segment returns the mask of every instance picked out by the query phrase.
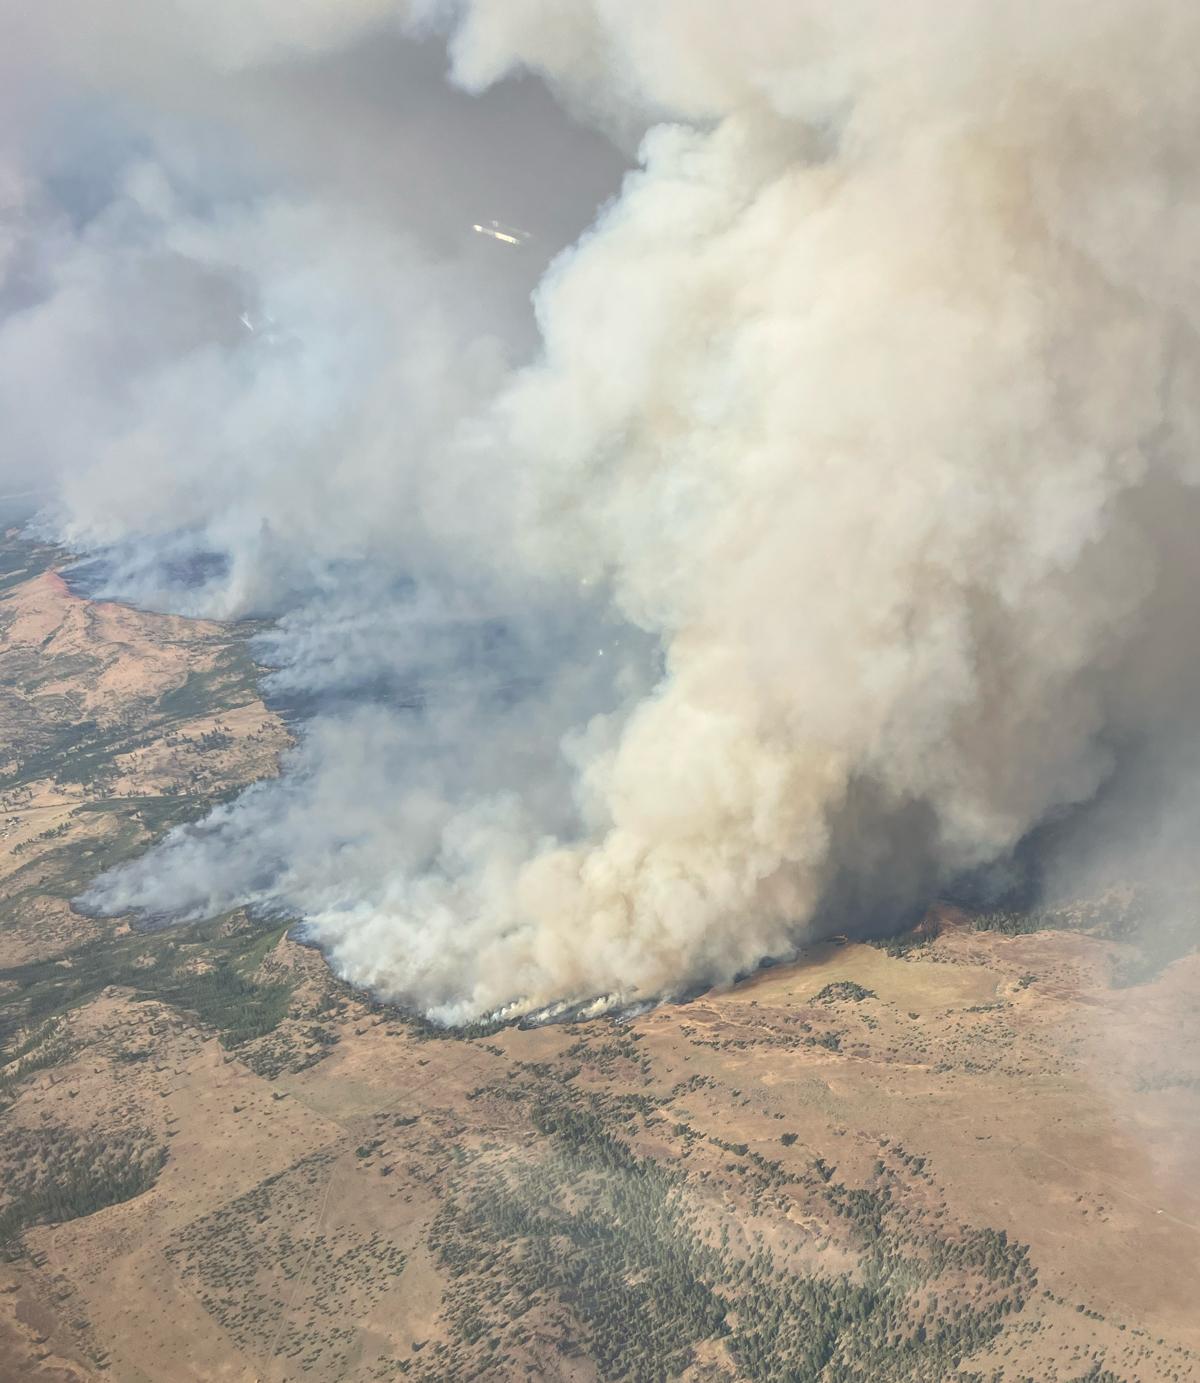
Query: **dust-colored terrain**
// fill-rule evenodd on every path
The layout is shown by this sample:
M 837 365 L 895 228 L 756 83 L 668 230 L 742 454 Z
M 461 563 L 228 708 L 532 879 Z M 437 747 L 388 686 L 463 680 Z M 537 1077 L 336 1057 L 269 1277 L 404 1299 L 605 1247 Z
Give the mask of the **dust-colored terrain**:
M 972 919 L 943 908 L 920 930 L 887 946 L 828 943 L 737 988 L 631 1018 L 444 1035 L 348 990 L 281 926 L 236 915 L 151 933 L 77 916 L 68 901 L 96 873 L 239 784 L 273 771 L 287 734 L 256 694 L 254 668 L 236 631 L 79 601 L 48 568 L 52 555 L 10 543 L 0 607 L 0 712 L 4 729 L 0 885 L 0 1379 L 45 1380 L 298 1380 L 633 1379 L 1153 1381 L 1200 1379 L 1200 959 L 1183 944 L 1146 964 L 1130 899 L 1068 917 Z
M 0 903 L 6 922 L 0 937 L 0 963 L 34 958 L 98 933 L 67 904 L 100 870 L 135 854 L 173 825 L 196 816 L 221 794 L 274 772 L 288 734 L 257 695 L 257 669 L 247 653 L 244 639 L 217 625 L 151 614 L 75 597 L 52 565 L 54 552 L 9 537 L 0 549 Z

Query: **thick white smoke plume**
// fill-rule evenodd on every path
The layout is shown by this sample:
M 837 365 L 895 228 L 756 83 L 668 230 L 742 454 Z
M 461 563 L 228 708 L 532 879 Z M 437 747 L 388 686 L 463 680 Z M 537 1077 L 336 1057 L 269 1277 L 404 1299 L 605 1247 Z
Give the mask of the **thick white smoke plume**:
M 363 4 L 177 6 L 182 27 L 158 25 L 159 7 L 121 4 L 122 32 L 143 36 L 163 64 L 134 102 L 157 142 L 84 225 L 55 222 L 30 193 L 13 201 L 38 230 L 36 253 L 10 236 L 9 263 L 36 258 L 0 331 L 0 386 L 18 452 L 61 477 L 44 519 L 78 549 L 103 550 L 113 584 L 138 598 L 225 614 L 280 613 L 268 647 L 276 690 L 317 707 L 285 773 L 95 887 L 92 906 L 201 914 L 245 900 L 296 910 L 345 975 L 450 1020 L 598 997 L 631 1000 L 731 976 L 846 915 L 1006 858 L 1040 823 L 1095 796 L 1130 754 L 1157 765 L 1155 798 L 1192 791 L 1171 766 L 1194 757 L 1199 662 L 1192 609 L 1199 427 L 1200 93 L 1192 69 L 1200 12 L 1182 0 L 1027 3 L 855 0 L 471 0 L 390 10 Z M 449 252 L 414 196 L 393 200 L 288 138 L 302 64 L 354 64 L 396 21 L 448 36 L 455 80 L 487 102 L 526 70 L 620 141 L 642 134 L 637 166 L 579 242 L 553 260 L 536 290 L 537 342 L 529 359 L 519 310 L 468 245 Z M 119 82 L 65 21 L 35 41 L 64 81 Z M 196 134 L 216 94 L 231 92 L 254 156 L 236 166 Z M 554 157 L 595 205 L 618 163 L 584 142 L 594 179 Z M 166 80 L 189 24 L 205 37 L 182 83 Z M 176 573 L 189 558 L 203 573 L 182 591 Z M 350 127 L 376 127 L 348 101 Z

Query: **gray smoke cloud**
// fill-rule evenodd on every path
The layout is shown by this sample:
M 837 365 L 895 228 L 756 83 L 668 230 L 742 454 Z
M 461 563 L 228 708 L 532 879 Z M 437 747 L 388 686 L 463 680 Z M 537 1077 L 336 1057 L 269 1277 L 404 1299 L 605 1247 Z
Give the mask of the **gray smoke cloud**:
M 0 389 L 16 463 L 55 478 L 42 521 L 79 550 L 102 554 L 110 589 L 172 609 L 279 616 L 263 647 L 276 693 L 305 707 L 305 727 L 285 772 L 95 886 L 88 905 L 196 916 L 244 901 L 295 910 L 344 975 L 449 1021 L 570 1001 L 628 1002 L 731 976 L 794 947 L 841 909 L 893 903 L 1004 859 L 1040 825 L 1096 799 L 1100 841 L 1133 801 L 1175 814 L 1194 799 L 1198 648 L 1190 595 L 1195 578 L 1199 97 L 1190 68 L 1200 17 L 1180 0 L 944 4 L 586 0 L 199 6 L 180 2 L 25 15 L 28 48 L 51 76 L 20 107 L 9 187 Z M 58 85 L 115 130 L 82 182 L 45 153 L 66 117 L 44 94 Z M 476 186 L 487 215 L 521 224 L 545 205 L 541 247 L 499 259 L 465 224 Z M 416 94 L 409 109 L 385 81 L 390 61 Z

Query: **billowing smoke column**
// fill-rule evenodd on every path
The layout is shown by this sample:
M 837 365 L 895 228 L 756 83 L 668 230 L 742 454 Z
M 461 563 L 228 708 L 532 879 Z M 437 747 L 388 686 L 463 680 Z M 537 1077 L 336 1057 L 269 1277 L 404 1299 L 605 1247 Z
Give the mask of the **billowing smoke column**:
M 268 648 L 276 688 L 318 704 L 286 772 L 93 888 L 90 905 L 199 915 L 244 900 L 296 910 L 345 976 L 450 1020 L 579 1000 L 626 1002 L 732 976 L 830 924 L 1000 860 L 1047 819 L 1093 799 L 1133 759 L 1154 765 L 1157 804 L 1188 796 L 1197 728 L 1196 579 L 1200 89 L 1193 78 L 1200 12 L 1183 0 L 885 2 L 881 0 L 470 0 L 416 6 L 405 18 L 448 37 L 456 82 L 479 93 L 525 69 L 544 78 L 564 106 L 641 149 L 619 193 L 536 287 L 537 348 L 524 365 L 490 339 L 507 333 L 460 261 L 438 263 L 360 198 L 296 205 L 295 194 L 184 208 L 144 169 L 119 206 L 58 246 L 54 285 L 2 327 L 0 360 L 48 360 L 78 397 L 73 435 L 21 384 L 22 445 L 73 455 L 45 520 L 79 548 L 104 549 L 118 587 L 142 598 L 224 613 L 281 611 Z M 294 9 L 246 4 L 215 61 L 278 90 L 277 52 L 347 43 L 386 19 L 380 5 Z M 114 263 L 140 283 L 166 261 L 190 325 L 170 359 L 138 357 L 110 382 L 92 334 L 109 330 Z M 216 286 L 277 320 L 278 342 L 197 340 L 198 303 L 212 305 Z M 171 588 L 166 560 L 202 550 L 220 561 L 183 596 Z

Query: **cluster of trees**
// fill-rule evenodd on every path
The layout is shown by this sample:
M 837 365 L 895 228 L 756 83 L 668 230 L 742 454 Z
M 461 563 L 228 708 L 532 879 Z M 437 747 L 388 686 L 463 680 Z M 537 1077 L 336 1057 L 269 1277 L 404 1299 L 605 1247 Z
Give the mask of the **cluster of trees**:
M 738 1216 L 717 1236 L 711 1205 L 702 1219 L 685 1172 L 641 1156 L 628 1142 L 613 1099 L 536 1078 L 521 1087 L 539 1143 L 516 1158 L 464 1158 L 430 1240 L 454 1285 L 446 1308 L 457 1338 L 450 1352 L 413 1369 L 426 1380 L 515 1369 L 516 1350 L 548 1334 L 590 1356 L 602 1378 L 655 1382 L 680 1374 L 701 1342 L 723 1340 L 740 1376 L 763 1383 L 940 1383 L 995 1336 L 1036 1283 L 1026 1249 L 999 1232 L 940 1227 L 897 1199 L 898 1177 L 926 1177 L 924 1162 L 888 1145 L 878 1162 L 874 1186 L 845 1186 L 822 1158 L 796 1173 L 744 1145 L 709 1136 L 706 1140 L 742 1160 L 726 1169 L 753 1190 L 759 1181 L 798 1187 L 843 1241 L 858 1246 L 859 1273 L 803 1273 L 762 1245 L 749 1245 Z
M 814 1002 L 835 1002 L 841 1000 L 847 1000 L 857 1002 L 876 997 L 875 992 L 853 981 L 844 980 L 829 983 L 814 997 Z
M 881 949 L 894 958 L 901 958 L 929 944 L 936 937 L 933 931 L 914 928 L 891 936 L 863 938 L 867 943 L 877 949 Z
M 10 1125 L 0 1135 L 0 1164 L 3 1168 L 3 1200 L 0 1204 L 0 1253 L 9 1258 L 20 1256 L 22 1231 L 35 1224 L 56 1224 L 88 1215 L 108 1206 L 134 1198 L 153 1185 L 166 1160 L 168 1151 L 149 1132 L 132 1126 L 109 1134 L 85 1134 L 66 1126 L 42 1125 L 35 1128 Z
M 307 1156 L 211 1214 L 186 1227 L 167 1254 L 206 1308 L 242 1349 L 254 1354 L 279 1333 L 279 1353 L 297 1360 L 302 1369 L 317 1369 L 324 1376 L 339 1376 L 358 1335 L 354 1321 L 373 1308 L 404 1268 L 407 1255 L 381 1229 L 363 1236 L 343 1228 L 336 1236 L 319 1233 L 314 1240 L 294 1228 L 311 1222 L 311 1206 L 322 1197 L 337 1154 L 328 1150 Z M 290 1321 L 282 1320 L 299 1276 L 305 1268 L 303 1314 Z M 370 1156 L 382 1140 L 359 1147 L 359 1157 Z
M 37 1026 L 12 1042 L 8 1049 L 0 1052 L 0 1108 L 36 1072 L 57 1066 L 68 1060 L 75 1049 L 66 1021 L 50 1020 Z
M 229 929 L 222 918 L 213 922 L 123 938 L 104 937 L 78 946 L 66 953 L 0 971 L 0 1036 L 63 1014 L 94 997 L 109 985 L 118 985 L 190 1013 L 219 1031 L 226 1046 L 236 1046 L 272 1031 L 287 1013 L 293 986 L 287 978 L 263 982 L 253 978 L 264 953 L 282 933 L 278 923 L 249 923 L 243 928 Z

